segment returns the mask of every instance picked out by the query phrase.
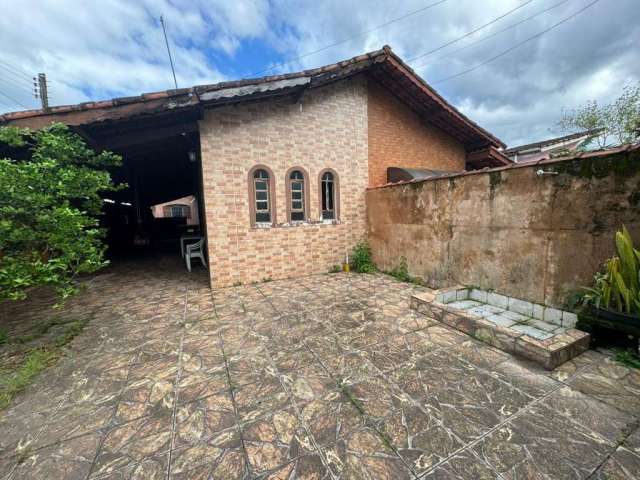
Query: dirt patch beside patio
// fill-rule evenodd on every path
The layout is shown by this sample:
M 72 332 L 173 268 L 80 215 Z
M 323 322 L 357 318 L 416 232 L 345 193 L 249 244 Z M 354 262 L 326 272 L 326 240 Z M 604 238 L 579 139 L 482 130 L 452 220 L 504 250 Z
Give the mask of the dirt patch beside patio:
M 640 469 L 640 434 L 636 429 L 640 406 L 640 373 L 621 366 L 591 350 L 549 373 L 473 339 L 409 308 L 409 297 L 424 288 L 395 281 L 384 275 L 330 274 L 210 291 L 205 274 L 186 275 L 178 264 L 143 262 L 119 265 L 94 278 L 83 293 L 67 306 L 68 312 L 81 311 L 91 315 L 85 330 L 70 343 L 69 353 L 24 391 L 0 417 L 0 478 L 329 478 L 527 478 L 546 475 L 555 478 L 585 478 L 592 474 L 624 477 Z

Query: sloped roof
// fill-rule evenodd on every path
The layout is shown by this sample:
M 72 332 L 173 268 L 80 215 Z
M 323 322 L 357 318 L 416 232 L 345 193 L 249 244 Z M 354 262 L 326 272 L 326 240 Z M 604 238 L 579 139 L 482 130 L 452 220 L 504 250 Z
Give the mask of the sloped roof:
M 584 137 L 596 135 L 602 130 L 594 129 L 575 133 L 559 137 L 552 138 L 541 141 L 531 143 L 505 149 L 503 152 L 505 155 L 509 155 L 520 152 L 537 148 L 542 148 L 559 143 L 567 142 L 573 140 L 577 140 Z
M 390 47 L 386 46 L 379 50 L 363 54 L 350 59 L 321 67 L 298 72 L 155 92 L 137 96 L 53 107 L 48 110 L 27 110 L 0 115 L 0 124 L 10 124 L 34 128 L 41 128 L 55 121 L 75 126 L 93 124 L 187 109 L 234 103 L 284 94 L 324 85 L 366 72 L 415 110 L 427 121 L 435 125 L 459 140 L 470 150 L 488 146 L 505 147 L 503 142 L 472 121 L 444 99 L 393 52 Z

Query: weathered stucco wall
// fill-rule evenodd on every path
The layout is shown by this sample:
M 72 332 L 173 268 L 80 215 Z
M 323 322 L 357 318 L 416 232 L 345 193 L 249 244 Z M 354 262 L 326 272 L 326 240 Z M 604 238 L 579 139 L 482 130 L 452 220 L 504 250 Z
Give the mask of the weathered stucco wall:
M 625 223 L 636 243 L 640 243 L 640 150 L 608 157 L 575 159 L 450 177 L 413 184 L 372 189 L 367 192 L 368 236 L 378 266 L 387 269 L 397 264 L 402 256 L 407 257 L 410 273 L 424 278 L 430 286 L 441 287 L 457 283 L 477 286 L 536 302 L 558 305 L 581 286 L 590 284 L 593 275 L 613 252 L 614 231 Z M 541 168 L 557 171 L 559 175 L 537 176 L 536 171 Z

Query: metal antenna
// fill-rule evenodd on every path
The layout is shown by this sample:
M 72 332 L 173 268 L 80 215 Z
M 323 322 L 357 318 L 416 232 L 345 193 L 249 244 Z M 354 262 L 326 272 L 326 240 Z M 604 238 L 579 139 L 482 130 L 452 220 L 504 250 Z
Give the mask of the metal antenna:
M 175 73 L 174 66 L 167 37 L 166 30 L 163 18 L 163 16 L 160 16 L 160 20 L 163 30 L 166 45 L 170 62 L 172 72 L 174 81 L 175 88 L 178 89 L 178 86 Z

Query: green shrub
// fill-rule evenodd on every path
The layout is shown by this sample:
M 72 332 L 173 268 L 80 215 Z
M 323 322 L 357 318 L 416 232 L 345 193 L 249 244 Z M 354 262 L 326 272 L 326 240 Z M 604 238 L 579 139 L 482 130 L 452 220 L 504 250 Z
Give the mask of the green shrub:
M 340 265 L 336 264 L 337 265 L 334 265 L 330 268 L 328 273 L 338 273 L 342 271 L 342 267 Z
M 391 270 L 386 273 L 400 281 L 420 285 L 425 285 L 421 278 L 411 276 L 408 271 L 408 266 L 407 262 L 406 257 L 402 256 L 399 264 Z
M 0 329 L 0 345 L 7 343 L 8 339 L 8 335 L 6 331 L 2 329 Z
M 370 273 L 376 271 L 376 267 L 372 259 L 371 249 L 367 242 L 361 240 L 354 248 L 351 255 L 351 267 L 355 272 L 362 273 Z
M 388 274 L 401 281 L 406 282 L 412 282 L 413 278 L 409 275 L 407 261 L 405 257 L 401 257 L 400 263 L 390 271 L 389 270 Z
M 620 363 L 630 368 L 640 369 L 640 358 L 637 354 L 632 351 L 628 350 L 620 350 L 616 352 L 615 359 Z
M 596 273 L 594 280 L 595 286 L 588 289 L 583 298 L 584 302 L 592 304 L 599 308 L 604 308 L 635 315 L 640 315 L 640 251 L 634 248 L 632 240 L 624 225 L 621 231 L 616 232 L 615 239 L 617 255 L 606 261 L 605 266 L 605 271 Z
M 98 153 L 86 146 L 82 138 L 63 124 L 53 124 L 37 131 L 0 126 L 0 209 L 0 300 L 9 299 L 15 300 L 24 299 L 31 288 L 46 285 L 56 288 L 62 301 L 77 290 L 75 279 L 79 274 L 95 272 L 107 264 L 105 259 L 104 230 L 98 225 L 103 206 L 102 196 L 107 192 L 122 189 L 113 184 L 109 169 L 121 164 L 121 157 L 106 151 Z

